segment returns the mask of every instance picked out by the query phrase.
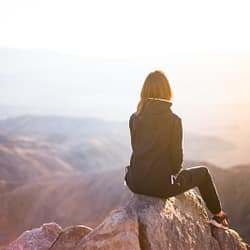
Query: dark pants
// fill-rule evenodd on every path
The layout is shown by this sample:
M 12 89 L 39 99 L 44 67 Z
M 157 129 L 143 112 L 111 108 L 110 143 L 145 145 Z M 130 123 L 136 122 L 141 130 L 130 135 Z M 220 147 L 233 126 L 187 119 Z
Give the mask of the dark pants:
M 216 189 L 210 174 L 208 170 L 205 166 L 196 166 L 198 167 L 194 167 L 182 170 L 178 175 L 171 191 L 170 190 L 163 194 L 164 198 L 168 198 L 168 197 L 177 195 L 195 187 L 198 187 L 200 193 L 202 197 L 205 202 L 207 207 L 213 214 L 218 213 L 221 211 L 221 206 Z

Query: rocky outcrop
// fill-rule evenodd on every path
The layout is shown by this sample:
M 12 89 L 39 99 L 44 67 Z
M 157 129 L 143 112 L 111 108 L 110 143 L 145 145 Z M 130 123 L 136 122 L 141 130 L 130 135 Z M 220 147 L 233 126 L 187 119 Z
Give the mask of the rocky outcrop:
M 23 234 L 7 248 L 8 250 L 21 249 L 32 249 L 27 247 L 30 243 L 34 247 L 34 242 L 38 239 L 37 244 L 43 243 L 43 247 L 34 248 L 33 249 L 53 249 L 51 250 L 59 249 L 64 250 L 68 249 L 85 250 L 92 250 L 100 249 L 104 250 L 123 249 L 137 250 L 141 249 L 146 250 L 159 250 L 163 249 L 180 250 L 184 249 L 211 250 L 245 250 L 249 249 L 248 245 L 244 243 L 238 233 L 231 229 L 226 230 L 214 228 L 209 224 L 207 214 L 201 199 L 192 190 L 176 197 L 171 198 L 167 200 L 141 195 L 132 195 L 126 206 L 111 212 L 109 216 L 98 226 L 94 229 L 79 230 L 74 227 L 63 231 L 58 227 L 58 233 L 48 240 L 48 235 L 44 234 L 45 239 L 42 240 L 36 236 L 37 230 L 41 233 L 41 229 L 36 229 Z M 46 244 L 43 242 L 50 242 L 52 245 Z
M 78 226 L 70 226 L 64 229 L 62 233 L 59 236 L 55 243 L 50 248 L 50 250 L 62 250 L 60 249 L 69 250 L 74 250 L 77 246 L 82 238 L 86 235 L 92 231 L 92 229 L 88 227 L 80 225 L 76 225 Z
M 77 250 L 82 250 L 80 249 L 89 250 L 97 249 L 108 250 L 114 249 L 125 250 L 140 250 L 139 233 L 139 225 L 137 216 L 136 211 L 129 207 L 125 207 L 127 208 L 123 208 L 115 210 L 97 227 L 89 234 L 85 237 L 82 240 L 79 244 Z
M 46 250 L 50 248 L 54 243 L 57 239 L 60 234 L 63 230 L 60 226 L 54 223 L 46 223 L 48 224 L 44 224 L 39 228 L 34 229 L 30 231 L 26 231 L 22 234 L 13 242 L 7 247 L 7 250 L 35 250 L 33 249 L 40 250 Z
M 40 228 L 34 229 L 30 231 L 26 231 L 22 234 L 13 242 L 8 246 L 6 250 L 63 250 L 74 250 L 82 239 L 93 230 L 89 227 L 81 225 L 71 226 L 62 229 L 57 223 L 45 223 Z

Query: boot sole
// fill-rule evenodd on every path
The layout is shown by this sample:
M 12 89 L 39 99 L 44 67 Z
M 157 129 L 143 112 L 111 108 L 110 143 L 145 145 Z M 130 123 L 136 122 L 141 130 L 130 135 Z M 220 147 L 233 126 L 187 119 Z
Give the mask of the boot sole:
M 211 224 L 216 227 L 219 228 L 226 230 L 229 229 L 229 228 L 223 225 L 212 219 L 210 220 L 210 224 Z

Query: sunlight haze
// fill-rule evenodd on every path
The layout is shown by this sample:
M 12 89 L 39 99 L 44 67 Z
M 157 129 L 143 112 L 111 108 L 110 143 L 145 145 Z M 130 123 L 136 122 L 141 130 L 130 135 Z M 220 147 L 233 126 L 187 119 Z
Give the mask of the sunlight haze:
M 106 120 L 117 120 L 127 122 L 130 116 L 136 109 L 144 79 L 149 72 L 156 69 L 162 69 L 169 78 L 174 94 L 172 110 L 183 118 L 184 130 L 200 134 L 224 137 L 238 146 L 237 156 L 233 156 L 231 161 L 248 161 L 249 141 L 250 103 L 249 99 L 250 87 L 250 33 L 248 32 L 250 20 L 249 11 L 249 1 L 134 1 L 130 0 L 126 1 L 59 1 L 55 0 L 35 1 L 0 0 L 0 117 L 4 118 L 27 114 L 72 116 L 79 117 L 96 117 Z M 228 159 L 232 155 L 229 151 Z
M 163 55 L 171 53 L 189 53 L 223 51 L 242 51 L 249 50 L 250 36 L 248 30 L 250 21 L 249 10 L 249 1 L 193 1 L 139 1 L 128 0 L 124 1 L 101 0 L 85 1 L 46 0 L 42 1 L 32 0 L 26 1 L 11 0 L 5 1 L 1 0 L 0 5 L 0 31 L 1 37 L 0 46 L 23 48 L 45 48 L 88 56 L 110 56 Z

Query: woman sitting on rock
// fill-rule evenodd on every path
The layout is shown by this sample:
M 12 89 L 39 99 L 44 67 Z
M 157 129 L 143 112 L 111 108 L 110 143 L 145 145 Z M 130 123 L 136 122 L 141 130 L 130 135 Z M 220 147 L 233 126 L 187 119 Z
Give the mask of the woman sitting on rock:
M 136 112 L 132 114 L 129 120 L 130 133 L 131 137 L 132 153 L 130 160 L 130 165 L 126 167 L 126 174 L 125 179 L 126 183 L 132 192 L 164 198 L 175 196 L 188 190 L 195 187 L 199 188 L 200 193 L 208 208 L 214 216 L 210 221 L 213 225 L 223 228 L 228 228 L 227 215 L 222 211 L 220 201 L 214 184 L 208 169 L 204 166 L 199 166 L 186 169 L 182 169 L 183 156 L 182 141 L 183 134 L 182 127 L 182 121 L 180 117 L 171 111 L 173 93 L 167 78 L 162 71 L 154 71 L 147 76 L 141 91 L 141 98 L 138 104 Z

